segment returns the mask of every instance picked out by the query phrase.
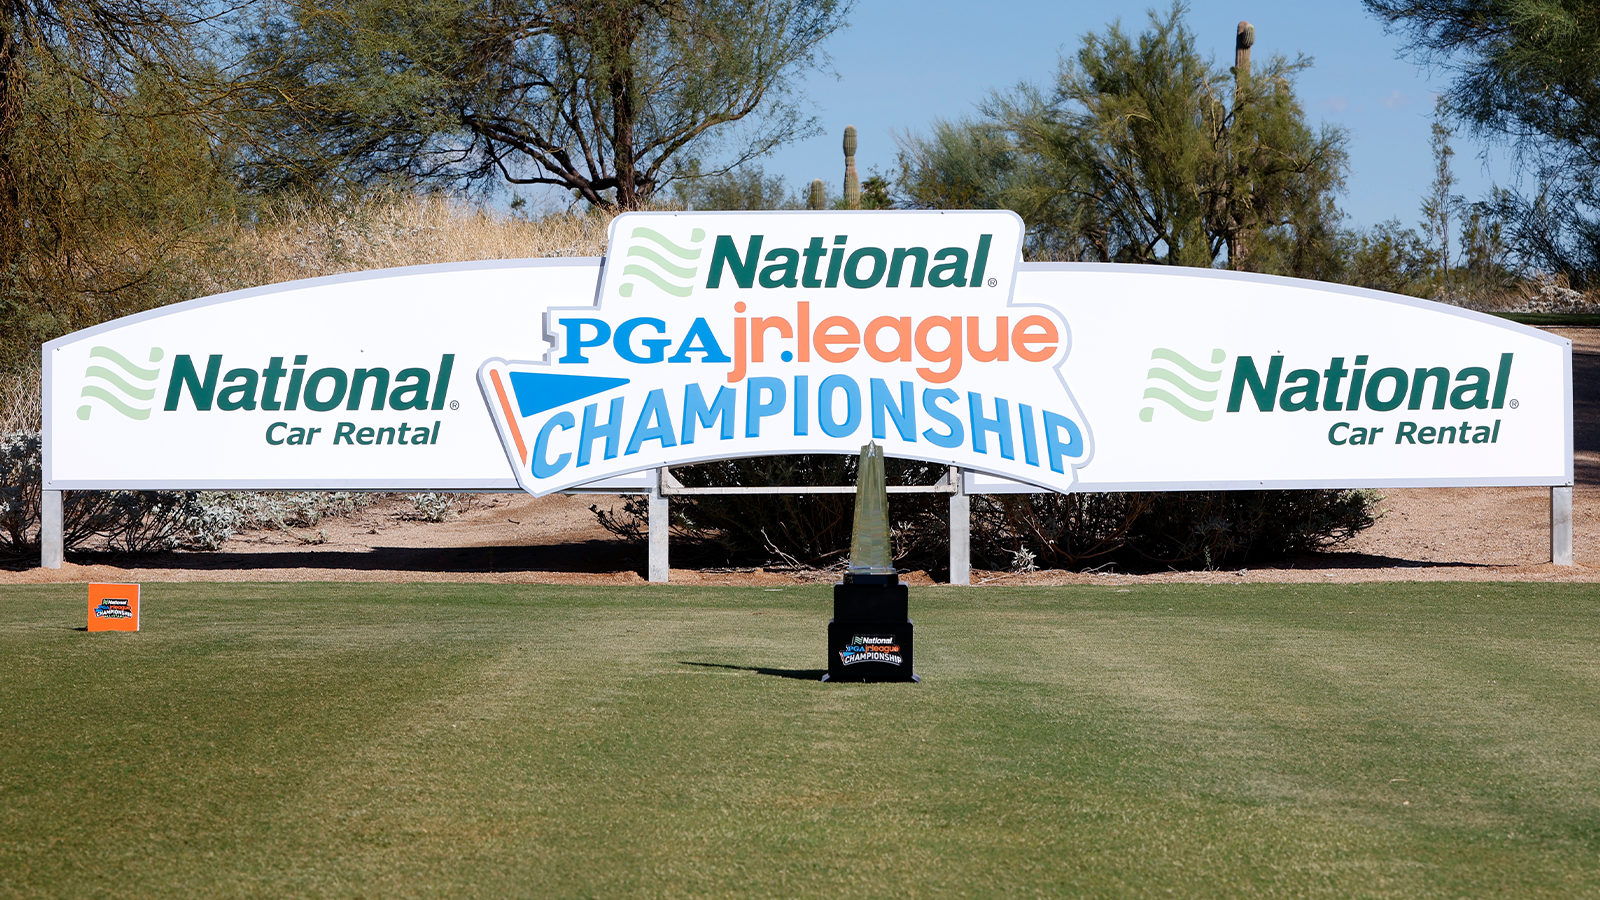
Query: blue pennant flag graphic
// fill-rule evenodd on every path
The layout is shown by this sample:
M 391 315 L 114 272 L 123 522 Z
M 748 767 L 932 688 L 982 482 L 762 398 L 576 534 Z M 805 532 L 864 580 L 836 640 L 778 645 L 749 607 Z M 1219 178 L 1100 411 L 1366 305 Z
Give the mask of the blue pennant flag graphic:
M 508 373 L 520 415 L 526 417 L 628 384 L 630 379 L 623 378 L 569 375 L 539 372 L 513 372 Z

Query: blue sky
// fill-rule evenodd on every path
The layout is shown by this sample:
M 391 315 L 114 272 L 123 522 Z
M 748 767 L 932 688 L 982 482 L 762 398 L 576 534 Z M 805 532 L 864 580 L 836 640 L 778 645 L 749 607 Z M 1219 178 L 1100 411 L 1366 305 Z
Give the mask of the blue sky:
M 827 133 L 780 150 L 760 163 L 768 174 L 782 174 L 795 189 L 820 176 L 837 192 L 843 175 L 842 128 L 853 123 L 859 130 L 858 166 L 864 175 L 875 166 L 888 175 L 895 165 L 895 134 L 924 132 L 934 119 L 968 116 L 990 91 L 1028 81 L 1044 84 L 1054 77 L 1059 56 L 1077 51 L 1081 36 L 1120 17 L 1127 30 L 1144 28 L 1151 3 L 1066 0 L 979 4 L 946 0 L 911 3 L 860 0 L 846 28 L 826 45 L 839 79 L 814 74 L 802 85 L 806 101 Z M 1317 3 L 1252 0 L 1194 0 L 1187 19 L 1203 51 L 1222 65 L 1232 65 L 1235 28 L 1242 18 L 1256 25 L 1255 59 L 1276 53 L 1311 56 L 1314 65 L 1297 80 L 1297 91 L 1310 120 L 1346 127 L 1351 167 L 1342 206 L 1353 224 L 1367 227 L 1393 217 L 1415 227 L 1421 200 L 1433 177 L 1429 144 L 1434 98 L 1447 82 L 1446 74 L 1425 71 L 1397 56 L 1401 41 L 1367 13 L 1359 0 L 1329 0 Z M 1494 183 L 1506 184 L 1511 167 L 1503 151 L 1492 152 L 1486 167 L 1480 144 L 1464 134 L 1453 140 L 1458 193 L 1476 200 Z

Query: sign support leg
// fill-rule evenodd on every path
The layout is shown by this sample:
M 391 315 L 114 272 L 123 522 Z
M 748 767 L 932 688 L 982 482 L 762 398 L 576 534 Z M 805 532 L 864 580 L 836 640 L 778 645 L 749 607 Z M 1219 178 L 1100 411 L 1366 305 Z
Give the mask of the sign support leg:
M 662 491 L 665 468 L 656 468 L 653 473 L 648 501 L 648 581 L 652 583 L 667 583 L 669 579 L 669 559 L 668 550 L 669 516 L 668 500 Z
M 1551 488 L 1551 562 L 1557 565 L 1566 566 L 1573 566 L 1573 486 L 1558 486 Z
M 41 490 L 40 519 L 41 568 L 61 569 L 64 559 L 64 537 L 63 492 L 59 491 Z
M 964 490 L 964 474 L 960 468 L 951 466 L 948 477 L 953 481 L 955 490 L 950 497 L 949 525 L 950 585 L 970 585 L 970 498 Z

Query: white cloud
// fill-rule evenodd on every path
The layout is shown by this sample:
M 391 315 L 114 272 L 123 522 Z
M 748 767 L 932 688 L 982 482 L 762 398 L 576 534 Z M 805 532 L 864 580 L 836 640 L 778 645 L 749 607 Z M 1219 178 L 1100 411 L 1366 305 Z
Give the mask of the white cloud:
M 1393 110 L 1398 109 L 1406 105 L 1410 102 L 1408 97 L 1398 90 L 1393 90 L 1382 102 L 1383 107 Z

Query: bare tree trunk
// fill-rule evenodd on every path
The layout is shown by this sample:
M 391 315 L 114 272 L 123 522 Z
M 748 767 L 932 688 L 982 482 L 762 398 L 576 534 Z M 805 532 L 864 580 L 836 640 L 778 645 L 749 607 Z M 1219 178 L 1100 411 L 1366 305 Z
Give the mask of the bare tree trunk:
M 613 127 L 613 157 L 616 185 L 616 206 L 623 210 L 638 209 L 643 203 L 642 191 L 646 186 L 639 184 L 635 153 L 635 140 L 638 111 L 635 107 L 633 52 L 640 28 L 633 3 L 619 4 L 613 29 L 612 69 L 608 86 L 612 101 Z
M 20 181 L 15 150 L 15 136 L 19 127 L 26 90 L 26 76 L 19 33 L 20 29 L 19 11 L 8 2 L 0 11 L 0 284 L 8 280 L 18 261 L 21 246 Z

